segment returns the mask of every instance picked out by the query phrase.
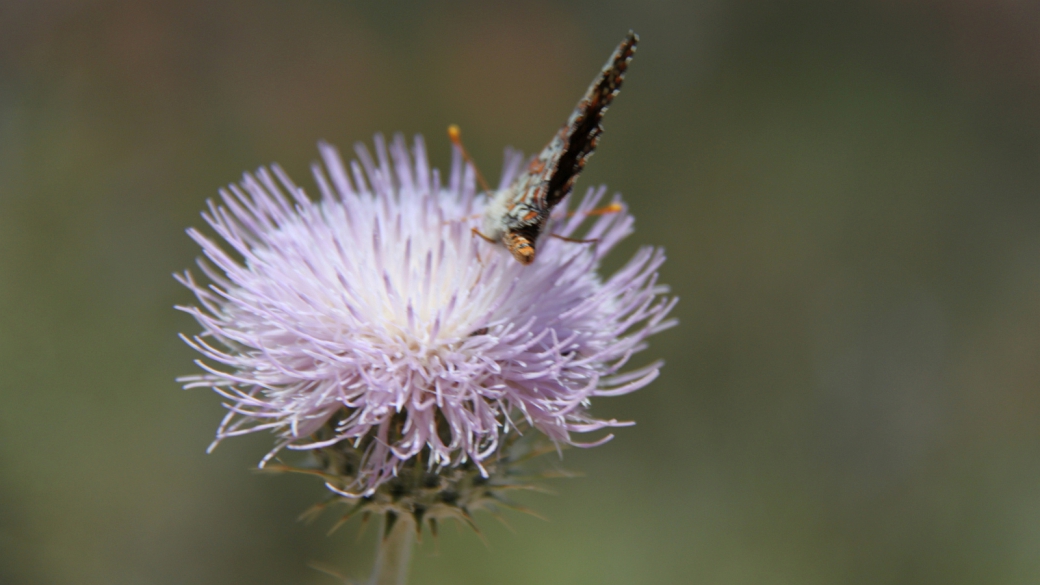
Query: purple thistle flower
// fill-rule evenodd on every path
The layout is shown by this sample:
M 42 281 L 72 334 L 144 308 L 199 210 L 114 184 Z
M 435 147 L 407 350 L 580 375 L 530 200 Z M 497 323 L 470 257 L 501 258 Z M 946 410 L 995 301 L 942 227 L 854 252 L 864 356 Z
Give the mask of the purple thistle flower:
M 602 257 L 632 230 L 633 219 L 626 211 L 596 217 L 583 237 L 598 241 L 587 245 L 544 236 L 536 263 L 524 267 L 505 250 L 472 235 L 488 199 L 476 191 L 473 171 L 456 152 L 447 186 L 429 165 L 421 136 L 410 153 L 401 135 L 388 148 L 377 135 L 375 160 L 361 144 L 348 170 L 333 147 L 320 145 L 324 166 L 312 166 L 322 199 L 313 202 L 278 166 L 262 169 L 221 191 L 221 204 L 211 202 L 203 217 L 224 242 L 218 242 L 191 228 L 188 232 L 206 255 L 198 263 L 212 284 L 199 284 L 188 271 L 176 278 L 196 294 L 199 306 L 177 307 L 195 316 L 204 332 L 184 340 L 208 359 L 196 362 L 206 373 L 180 379 L 186 387 L 210 387 L 225 398 L 227 410 L 213 446 L 223 438 L 268 429 L 280 438 L 260 467 L 284 448 L 309 451 L 345 441 L 365 449 L 356 478 L 346 490 L 328 486 L 344 496 L 369 495 L 399 471 L 403 463 L 423 453 L 432 471 L 472 461 L 481 471 L 508 434 L 533 426 L 557 443 L 592 447 L 611 439 L 611 434 L 590 443 L 575 442 L 573 435 L 631 423 L 593 418 L 588 411 L 591 397 L 621 395 L 645 386 L 659 374 L 660 361 L 622 373 L 631 356 L 646 347 L 645 338 L 675 323 L 664 319 L 675 303 L 656 279 L 665 254 L 659 249 L 644 248 L 606 281 L 596 271 Z M 570 216 L 557 208 L 549 233 L 573 238 L 606 191 L 590 188 Z M 500 189 L 509 185 L 524 162 L 521 154 L 508 149 Z M 316 431 L 333 422 L 331 438 Z

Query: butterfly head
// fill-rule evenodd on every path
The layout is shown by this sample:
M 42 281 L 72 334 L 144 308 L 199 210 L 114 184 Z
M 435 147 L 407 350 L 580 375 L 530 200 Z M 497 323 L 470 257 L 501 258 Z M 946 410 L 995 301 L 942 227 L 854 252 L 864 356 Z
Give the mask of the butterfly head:
M 524 265 L 529 265 L 535 260 L 535 251 L 534 242 L 526 236 L 516 232 L 511 231 L 506 233 L 503 239 L 507 248 L 516 260 Z

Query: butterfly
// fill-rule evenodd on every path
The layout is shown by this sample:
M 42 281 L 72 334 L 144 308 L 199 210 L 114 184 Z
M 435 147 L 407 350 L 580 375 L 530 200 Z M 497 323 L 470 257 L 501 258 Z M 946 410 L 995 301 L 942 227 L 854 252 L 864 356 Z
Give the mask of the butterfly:
M 549 219 L 551 210 L 571 192 L 575 181 L 596 147 L 603 131 L 602 118 L 620 88 L 629 63 L 634 54 L 639 37 L 630 30 L 622 40 L 576 106 L 566 123 L 509 187 L 496 193 L 485 210 L 482 221 L 483 233 L 477 232 L 490 241 L 503 243 L 517 261 L 526 266 L 535 260 L 536 244 Z

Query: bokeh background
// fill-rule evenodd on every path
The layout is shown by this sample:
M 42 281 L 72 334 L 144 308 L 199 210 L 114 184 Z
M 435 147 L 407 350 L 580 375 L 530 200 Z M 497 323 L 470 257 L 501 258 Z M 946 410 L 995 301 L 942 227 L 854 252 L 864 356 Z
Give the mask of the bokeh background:
M 495 177 L 505 144 L 531 152 L 545 144 L 624 32 L 633 27 L 643 38 L 625 87 L 606 120 L 608 129 L 579 186 L 607 183 L 630 201 L 639 230 L 614 257 L 615 266 L 642 244 L 664 245 L 670 256 L 662 277 L 680 297 L 680 326 L 655 338 L 650 353 L 668 360 L 662 378 L 637 394 L 596 403 L 596 413 L 639 421 L 601 449 L 566 451 L 564 464 L 585 477 L 551 482 L 558 495 L 526 498 L 549 522 L 507 512 L 512 531 L 481 516 L 486 545 L 468 530 L 446 530 L 415 553 L 413 584 L 1023 584 L 1040 580 L 1040 4 L 1018 0 L 675 1 L 597 2 L 107 1 L 0 1 L 0 584 L 335 584 L 335 580 L 307 566 L 314 561 L 358 578 L 369 573 L 373 530 L 358 538 L 358 522 L 326 537 L 332 515 L 307 526 L 294 518 L 324 493 L 310 478 L 258 475 L 249 471 L 271 443 L 267 435 L 234 440 L 205 455 L 222 410 L 215 394 L 180 390 L 173 377 L 194 371 L 192 353 L 175 336 L 198 326 L 171 307 L 192 299 L 169 275 L 191 265 L 199 251 L 184 234 L 210 196 L 245 170 L 277 160 L 303 185 L 319 138 L 348 147 L 378 131 L 425 134 L 434 164 L 444 169 L 450 155 L 445 126 L 459 122 L 476 159 Z

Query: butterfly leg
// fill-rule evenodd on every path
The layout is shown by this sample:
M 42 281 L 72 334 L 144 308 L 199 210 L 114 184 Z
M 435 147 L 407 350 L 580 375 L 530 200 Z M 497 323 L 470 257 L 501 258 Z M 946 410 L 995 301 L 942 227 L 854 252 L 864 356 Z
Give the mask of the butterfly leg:
M 596 246 L 600 240 L 596 239 L 578 239 L 570 238 L 562 236 L 555 234 L 549 234 L 550 236 L 561 240 L 566 242 L 580 244 L 591 244 L 593 247 L 593 253 L 596 257 L 600 254 L 596 251 Z
M 556 234 L 549 234 L 550 236 L 564 241 L 572 243 L 585 244 L 594 244 L 598 243 L 599 239 L 578 239 L 570 238 Z
M 481 232 L 474 226 L 471 230 L 473 234 L 478 236 L 490 243 L 495 244 L 498 242 L 488 236 L 487 236 Z
M 482 218 L 484 216 L 481 214 L 476 214 L 454 219 L 447 219 L 441 222 L 441 225 L 450 225 L 454 223 L 463 223 L 471 221 Z

